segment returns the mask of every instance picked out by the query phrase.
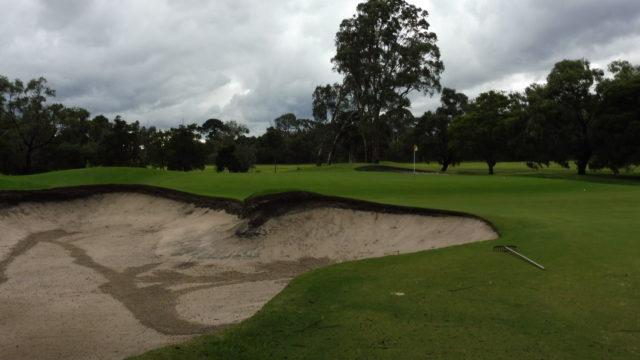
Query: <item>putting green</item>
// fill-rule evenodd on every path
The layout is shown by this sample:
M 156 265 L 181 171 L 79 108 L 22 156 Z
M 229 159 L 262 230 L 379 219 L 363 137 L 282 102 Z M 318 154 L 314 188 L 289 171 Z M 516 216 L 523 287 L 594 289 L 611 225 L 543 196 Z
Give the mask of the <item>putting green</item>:
M 493 358 L 638 358 L 640 354 L 640 241 L 636 231 L 640 222 L 640 183 L 631 174 L 626 180 L 603 175 L 577 177 L 570 171 L 557 168 L 533 173 L 521 164 L 498 164 L 496 176 L 485 176 L 482 163 L 457 169 L 466 175 L 401 174 L 353 171 L 353 167 L 345 165 L 317 168 L 309 165 L 280 167 L 277 175 L 266 165 L 249 174 L 217 174 L 212 171 L 184 173 L 128 168 L 99 168 L 64 171 L 20 177 L 0 176 L 1 189 L 28 189 L 99 183 L 137 183 L 167 187 L 195 193 L 241 199 L 257 194 L 289 190 L 303 190 L 386 203 L 461 211 L 476 214 L 493 222 L 502 234 L 501 239 L 426 252 L 346 263 L 315 270 L 298 277 L 252 318 L 231 329 L 177 346 L 172 346 L 146 354 L 142 358 L 205 358 L 228 359 L 289 358 L 323 359 L 332 358 Z M 494 244 L 516 244 L 519 250 L 548 268 L 545 272 L 503 253 L 491 251 Z

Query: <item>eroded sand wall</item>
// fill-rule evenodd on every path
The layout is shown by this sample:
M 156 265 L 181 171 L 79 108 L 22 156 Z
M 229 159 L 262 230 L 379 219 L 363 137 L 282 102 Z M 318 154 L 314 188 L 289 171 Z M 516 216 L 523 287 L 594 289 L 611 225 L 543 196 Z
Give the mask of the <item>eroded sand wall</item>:
M 307 270 L 336 262 L 417 251 L 495 238 L 497 234 L 488 223 L 474 217 L 407 214 L 392 209 L 385 213 L 350 209 L 337 201 L 297 203 L 284 210 L 273 211 L 272 203 L 256 201 L 254 205 L 255 216 L 230 201 L 231 207 L 198 205 L 141 193 L 108 193 L 59 202 L 15 202 L 0 208 L 0 297 L 5 306 L 0 307 L 0 352 L 12 359 L 45 358 L 118 358 L 222 328 L 251 316 L 284 287 L 291 278 Z

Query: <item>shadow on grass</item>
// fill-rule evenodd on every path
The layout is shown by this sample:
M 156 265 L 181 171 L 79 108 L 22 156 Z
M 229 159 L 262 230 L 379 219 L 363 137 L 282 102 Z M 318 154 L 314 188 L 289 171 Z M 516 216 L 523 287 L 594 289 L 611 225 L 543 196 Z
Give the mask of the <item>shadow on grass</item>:
M 608 174 L 597 174 L 579 175 L 575 174 L 571 175 L 565 174 L 532 173 L 528 174 L 514 174 L 514 176 L 527 177 L 546 179 L 571 180 L 591 183 L 608 184 L 623 185 L 636 186 L 640 185 L 640 174 L 622 174 L 618 175 Z

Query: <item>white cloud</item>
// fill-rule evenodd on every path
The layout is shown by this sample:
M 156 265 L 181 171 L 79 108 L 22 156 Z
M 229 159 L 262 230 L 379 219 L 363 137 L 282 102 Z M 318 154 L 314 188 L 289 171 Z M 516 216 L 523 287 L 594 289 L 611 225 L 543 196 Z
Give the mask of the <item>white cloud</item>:
M 185 122 L 200 122 L 211 117 L 241 121 L 258 133 L 272 120 L 283 113 L 293 112 L 300 116 L 311 116 L 311 95 L 315 86 L 336 81 L 330 60 L 334 52 L 334 37 L 341 20 L 353 14 L 358 1 L 285 0 L 281 1 L 234 0 L 201 1 L 195 0 L 55 0 L 0 0 L 3 18 L 0 28 L 0 74 L 25 80 L 44 75 L 58 92 L 58 100 L 68 105 L 83 106 L 95 114 L 103 113 L 111 117 L 120 114 L 129 120 L 139 120 L 144 124 L 168 127 Z M 489 89 L 519 90 L 532 81 L 542 81 L 554 63 L 565 58 L 586 58 L 602 68 L 613 59 L 624 58 L 640 64 L 640 53 L 636 45 L 640 39 L 640 3 L 635 0 L 568 0 L 560 2 L 549 0 L 496 1 L 466 0 L 414 0 L 415 4 L 428 10 L 433 31 L 437 32 L 446 68 L 441 84 L 473 95 Z M 413 95 L 414 113 L 418 114 L 437 105 L 438 100 Z

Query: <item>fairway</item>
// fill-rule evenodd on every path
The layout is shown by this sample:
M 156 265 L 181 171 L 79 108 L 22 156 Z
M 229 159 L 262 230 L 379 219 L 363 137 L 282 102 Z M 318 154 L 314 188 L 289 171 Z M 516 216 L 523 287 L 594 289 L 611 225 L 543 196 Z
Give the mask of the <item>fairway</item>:
M 261 166 L 247 174 L 216 173 L 212 170 L 185 173 L 133 168 L 95 168 L 63 171 L 26 176 L 0 176 L 0 189 L 36 189 L 93 184 L 146 184 L 198 194 L 242 200 L 273 193 L 299 190 L 389 204 L 472 213 L 490 221 L 500 233 L 500 239 L 410 254 L 346 262 L 306 272 L 293 280 L 257 314 L 232 328 L 182 344 L 152 351 L 141 358 L 210 358 L 221 359 L 296 358 L 392 359 L 415 358 L 561 358 L 637 358 L 640 354 L 640 286 L 640 247 L 637 234 L 640 209 L 640 183 L 633 173 L 617 179 L 607 174 L 578 177 L 568 170 L 557 168 L 535 172 L 518 163 L 498 164 L 495 176 L 485 176 L 481 163 L 455 169 L 456 175 L 355 172 L 356 165 L 312 166 L 282 166 L 275 174 L 272 166 Z M 511 244 L 547 268 L 545 272 L 504 253 L 492 251 L 493 245 Z M 410 168 L 409 164 L 392 164 Z

